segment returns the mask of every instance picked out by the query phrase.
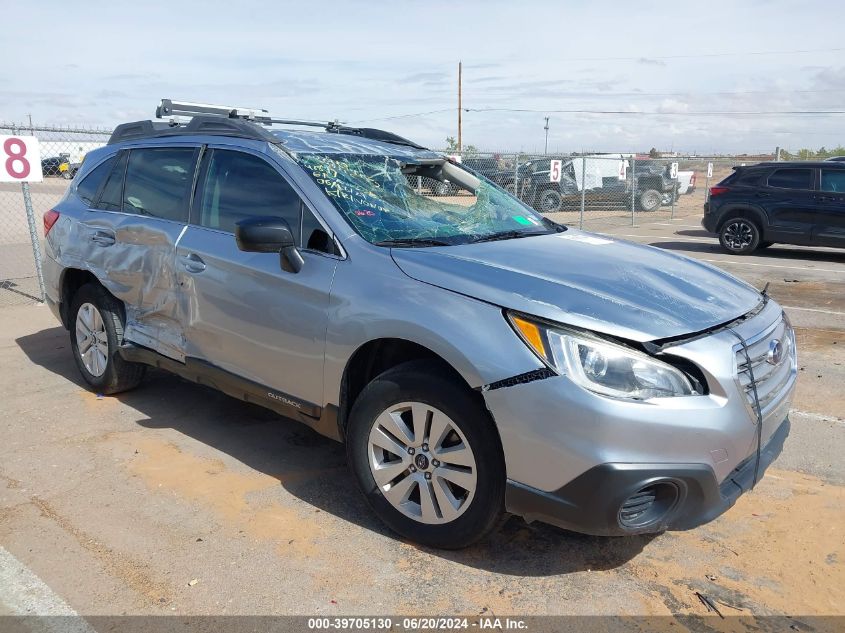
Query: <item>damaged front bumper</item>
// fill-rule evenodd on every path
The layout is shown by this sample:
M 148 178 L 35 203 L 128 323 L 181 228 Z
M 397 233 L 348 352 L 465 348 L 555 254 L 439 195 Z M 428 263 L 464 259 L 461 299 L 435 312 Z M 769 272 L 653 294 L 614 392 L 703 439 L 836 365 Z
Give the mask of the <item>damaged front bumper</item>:
M 481 392 L 498 428 L 504 452 L 508 481 L 506 509 L 513 513 L 589 534 L 618 535 L 691 528 L 711 520 L 729 508 L 743 492 L 753 486 L 755 466 L 759 476 L 781 451 L 789 430 L 788 414 L 798 374 L 794 356 L 781 360 L 782 364 L 755 368 L 762 373 L 756 383 L 762 399 L 760 420 L 747 398 L 747 381 L 739 377 L 743 351 L 736 341 L 745 340 L 753 357 L 791 331 L 780 307 L 771 300 L 739 321 L 700 335 L 668 343 L 659 350 L 700 368 L 707 393 L 639 401 L 607 397 L 584 389 L 563 374 L 532 372 L 492 384 Z M 761 455 L 757 465 L 758 445 Z
M 759 479 L 768 467 L 780 454 L 790 429 L 790 422 L 786 417 L 761 451 L 758 468 L 755 454 L 746 459 L 720 484 L 709 464 L 668 464 L 608 463 L 593 467 L 557 491 L 545 492 L 511 480 L 507 482 L 506 507 L 509 512 L 522 516 L 529 522 L 537 520 L 581 533 L 602 536 L 616 536 L 659 532 L 669 529 L 683 530 L 697 527 L 714 519 L 732 507 L 739 497 L 753 487 L 755 470 Z

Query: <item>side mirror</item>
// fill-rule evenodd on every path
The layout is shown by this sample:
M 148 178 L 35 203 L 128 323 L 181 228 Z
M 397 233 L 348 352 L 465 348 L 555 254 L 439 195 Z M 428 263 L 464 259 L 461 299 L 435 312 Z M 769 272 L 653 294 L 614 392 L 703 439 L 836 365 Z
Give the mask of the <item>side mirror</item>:
M 296 247 L 289 225 L 285 219 L 269 217 L 256 217 L 243 220 L 236 223 L 235 232 L 236 241 L 239 249 L 246 252 L 261 252 L 268 253 L 272 252 L 280 254 L 280 266 L 287 272 L 298 273 L 304 264 L 304 260 Z

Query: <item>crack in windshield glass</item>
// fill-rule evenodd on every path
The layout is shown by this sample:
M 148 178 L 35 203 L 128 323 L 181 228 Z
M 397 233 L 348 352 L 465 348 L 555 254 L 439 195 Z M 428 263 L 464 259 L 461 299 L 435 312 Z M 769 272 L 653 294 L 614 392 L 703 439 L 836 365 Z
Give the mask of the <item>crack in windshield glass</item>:
M 453 179 L 478 184 L 474 192 L 448 180 L 443 175 L 445 162 L 425 160 L 418 163 L 383 155 L 339 154 L 298 154 L 297 159 L 356 231 L 371 243 L 396 246 L 458 244 L 488 239 L 505 239 L 561 231 L 561 227 L 546 219 L 488 181 L 453 164 L 448 165 Z

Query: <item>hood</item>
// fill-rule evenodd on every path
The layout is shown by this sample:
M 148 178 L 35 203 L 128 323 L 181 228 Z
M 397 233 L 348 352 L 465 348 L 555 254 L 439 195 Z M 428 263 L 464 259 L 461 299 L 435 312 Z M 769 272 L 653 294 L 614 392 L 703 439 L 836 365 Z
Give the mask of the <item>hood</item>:
M 656 248 L 568 229 L 562 233 L 501 241 L 445 247 L 392 249 L 393 259 L 403 272 L 415 279 L 500 306 L 561 323 L 640 342 L 679 336 L 708 329 L 743 315 L 758 305 L 761 295 L 756 289 L 715 267 Z

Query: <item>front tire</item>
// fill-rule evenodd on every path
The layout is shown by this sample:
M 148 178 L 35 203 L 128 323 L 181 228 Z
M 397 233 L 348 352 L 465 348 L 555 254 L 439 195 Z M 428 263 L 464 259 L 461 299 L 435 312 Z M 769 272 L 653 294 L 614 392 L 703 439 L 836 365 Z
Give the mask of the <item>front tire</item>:
M 437 548 L 456 549 L 468 546 L 487 535 L 495 526 L 504 509 L 505 468 L 501 445 L 489 415 L 476 395 L 445 371 L 441 363 L 429 361 L 413 361 L 389 370 L 375 378 L 361 393 L 353 406 L 347 431 L 347 452 L 350 466 L 369 504 L 377 515 L 391 530 L 415 542 Z
M 146 365 L 128 362 L 119 355 L 118 349 L 123 340 L 123 312 L 121 304 L 100 285 L 91 283 L 83 286 L 74 294 L 70 314 L 70 338 L 74 358 L 82 376 L 92 389 L 103 394 L 113 394 L 131 389 L 138 385 L 144 376 Z
M 761 241 L 761 235 L 759 227 L 751 220 L 741 217 L 735 217 L 727 220 L 723 225 L 719 233 L 720 244 L 725 251 L 732 254 L 744 255 L 752 253 L 759 245 Z

